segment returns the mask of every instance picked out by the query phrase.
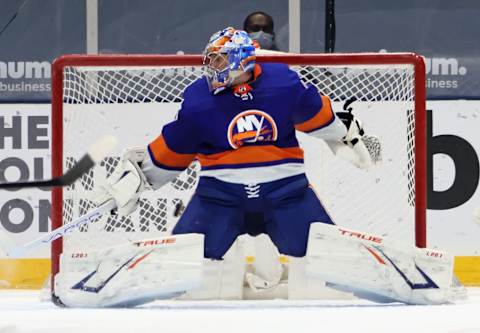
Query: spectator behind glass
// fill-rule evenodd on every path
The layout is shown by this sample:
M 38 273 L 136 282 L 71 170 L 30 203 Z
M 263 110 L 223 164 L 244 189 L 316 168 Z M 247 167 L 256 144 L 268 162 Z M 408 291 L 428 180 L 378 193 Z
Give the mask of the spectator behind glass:
M 243 28 L 249 35 L 249 36 L 259 44 L 261 49 L 268 50 L 273 50 L 277 51 L 278 49 L 275 42 L 274 24 L 273 20 L 271 16 L 261 11 L 257 11 L 250 14 L 246 17 L 244 21 Z

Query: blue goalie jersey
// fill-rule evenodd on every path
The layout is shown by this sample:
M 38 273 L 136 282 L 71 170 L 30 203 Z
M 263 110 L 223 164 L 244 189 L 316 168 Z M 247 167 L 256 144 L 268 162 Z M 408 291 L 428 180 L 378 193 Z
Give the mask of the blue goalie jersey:
M 239 85 L 215 95 L 209 91 L 206 78 L 202 78 L 194 82 L 185 90 L 183 103 L 175 121 L 164 126 L 161 135 L 148 146 L 151 159 L 157 167 L 168 170 L 184 170 L 195 158 L 201 163 L 201 176 L 207 176 L 234 183 L 258 183 L 272 181 L 304 173 L 303 154 L 295 135 L 295 129 L 308 133 L 329 125 L 335 117 L 328 97 L 320 95 L 316 89 L 301 82 L 299 76 L 286 65 L 273 63 L 255 64 L 252 81 Z
M 200 233 L 205 235 L 204 254 L 206 258 L 221 259 L 239 235 L 266 233 L 281 253 L 298 257 L 305 256 L 310 223 L 317 221 L 334 223 L 309 184 L 304 172 L 304 155 L 294 131 L 313 132 L 323 128 L 335 121 L 329 98 L 320 95 L 314 87 L 304 85 L 296 73 L 283 64 L 256 64 L 251 82 L 227 89 L 216 95 L 210 92 L 205 78 L 197 80 L 186 89 L 182 106 L 175 121 L 166 125 L 160 136 L 149 145 L 148 149 L 152 162 L 161 170 L 183 170 L 196 158 L 201 164 L 200 178 L 195 192 L 186 209 L 172 231 L 173 234 Z

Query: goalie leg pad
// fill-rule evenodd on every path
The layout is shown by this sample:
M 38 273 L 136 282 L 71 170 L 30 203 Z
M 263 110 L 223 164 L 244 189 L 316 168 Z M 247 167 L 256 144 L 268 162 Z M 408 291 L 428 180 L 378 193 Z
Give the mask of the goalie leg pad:
M 75 252 L 62 254 L 60 262 L 60 270 L 55 279 L 55 293 L 66 306 L 73 307 L 123 307 L 139 305 L 158 299 L 171 298 L 201 286 L 203 270 L 203 235 L 197 234 L 186 234 L 139 241 L 120 246 L 113 247 L 96 252 L 85 253 Z
M 306 274 L 326 281 L 339 289 L 353 291 L 357 296 L 383 302 L 388 301 L 398 301 L 409 304 L 441 304 L 450 302 L 451 288 L 453 277 L 453 257 L 441 251 L 404 246 L 388 239 L 321 223 L 313 223 L 311 226 L 307 254 Z
M 243 298 L 243 287 L 245 271 L 244 256 L 244 246 L 242 242 L 237 240 L 224 256 L 223 260 L 204 259 L 203 266 L 203 273 L 202 284 L 200 288 L 189 291 L 179 297 L 178 299 L 185 300 L 239 300 Z

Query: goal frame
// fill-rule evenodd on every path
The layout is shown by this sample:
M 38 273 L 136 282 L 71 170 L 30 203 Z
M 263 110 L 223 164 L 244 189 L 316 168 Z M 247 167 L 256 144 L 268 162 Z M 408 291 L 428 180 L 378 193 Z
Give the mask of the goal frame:
M 335 54 L 294 54 L 260 55 L 256 57 L 256 62 L 280 62 L 290 65 L 323 65 L 327 66 L 338 65 L 412 65 L 414 69 L 415 145 L 415 243 L 417 247 L 426 247 L 426 211 L 427 207 L 426 190 L 426 78 L 425 63 L 423 57 L 414 53 L 337 53 Z M 58 58 L 52 63 L 52 177 L 60 177 L 63 173 L 63 79 L 65 67 L 74 66 L 146 66 L 201 66 L 203 57 L 199 55 L 145 55 L 141 54 L 131 55 L 65 55 Z M 52 230 L 63 224 L 63 188 L 54 188 L 52 192 L 52 207 L 51 214 Z M 59 257 L 63 249 L 62 239 L 57 239 L 52 244 L 51 250 L 52 256 L 52 283 L 55 274 L 59 271 Z

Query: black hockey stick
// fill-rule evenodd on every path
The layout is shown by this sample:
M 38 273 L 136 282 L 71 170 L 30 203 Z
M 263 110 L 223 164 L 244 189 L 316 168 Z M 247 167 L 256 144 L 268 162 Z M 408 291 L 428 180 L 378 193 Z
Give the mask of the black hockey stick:
M 35 181 L 26 181 L 6 183 L 0 183 L 0 189 L 17 189 L 37 187 L 61 187 L 70 185 L 87 172 L 109 152 L 116 146 L 117 140 L 112 136 L 106 136 L 93 144 L 85 155 L 69 170 L 61 176 L 47 180 Z

